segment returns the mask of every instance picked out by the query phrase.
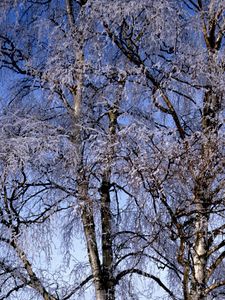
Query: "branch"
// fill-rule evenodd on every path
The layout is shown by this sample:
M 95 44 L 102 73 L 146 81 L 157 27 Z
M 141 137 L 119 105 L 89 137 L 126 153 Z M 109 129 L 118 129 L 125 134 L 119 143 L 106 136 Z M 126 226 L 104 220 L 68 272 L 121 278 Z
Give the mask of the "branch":
M 213 253 L 217 251 L 221 248 L 225 246 L 225 240 L 222 241 L 222 242 L 215 246 L 210 249 L 207 254 L 208 257 Z
M 7 294 L 0 298 L 0 300 L 8 299 L 9 296 L 14 292 L 16 292 L 20 289 L 25 287 L 27 285 L 24 283 L 20 285 L 18 285 L 9 291 Z
M 115 284 L 119 284 L 117 283 L 125 276 L 129 274 L 136 274 L 152 279 L 165 291 L 175 300 L 178 299 L 172 292 L 169 288 L 167 288 L 165 284 L 157 277 L 146 272 L 142 271 L 139 269 L 128 269 L 121 272 L 117 275 L 115 280 Z
M 162 98 L 166 105 L 167 105 L 167 109 L 159 105 L 157 106 L 162 112 L 171 114 L 172 117 L 175 123 L 181 138 L 182 139 L 186 138 L 185 137 L 185 133 L 181 125 L 177 114 L 171 102 L 168 97 L 165 93 L 160 86 L 160 83 L 157 81 L 146 67 L 144 63 L 141 59 L 138 53 L 135 53 L 133 50 L 123 46 L 123 44 L 118 36 L 111 31 L 107 23 L 103 21 L 103 25 L 107 33 L 110 38 L 130 61 L 140 68 L 141 68 L 143 73 L 146 77 L 152 83 L 153 87 L 153 96 L 156 91 L 159 91 Z
M 190 9 L 193 10 L 194 8 L 195 11 L 199 11 L 200 9 L 199 5 L 198 5 L 191 0 L 186 0 L 188 1 L 184 0 L 183 0 L 184 4 Z
M 93 275 L 90 275 L 84 280 L 75 288 L 67 295 L 62 298 L 62 300 L 67 300 L 76 292 L 80 289 L 92 279 L 93 279 Z
M 225 33 L 225 22 L 224 24 L 220 30 L 219 30 L 215 44 L 215 49 L 218 50 L 221 48 L 221 45 L 223 37 Z
M 32 266 L 25 253 L 22 249 L 19 248 L 16 242 L 16 239 L 14 239 L 11 244 L 17 253 L 18 256 L 23 264 L 24 267 L 30 279 L 29 281 L 22 275 L 20 273 L 18 277 L 18 274 L 14 272 L 16 277 L 24 282 L 24 284 L 28 285 L 34 289 L 41 295 L 42 295 L 45 300 L 55 300 L 57 299 L 53 296 L 46 290 L 41 281 L 37 276 L 32 267 Z M 12 273 L 11 270 L 10 273 Z M 9 269 L 10 271 L 10 266 Z
M 221 253 L 214 262 L 208 269 L 207 274 L 208 279 L 223 260 L 225 257 L 225 251 Z
M 75 21 L 73 13 L 73 0 L 66 0 L 66 6 L 67 14 L 70 26 L 72 27 L 70 28 L 73 28 L 75 24 Z
M 224 286 L 225 286 L 225 280 L 223 281 L 221 281 L 213 284 L 207 288 L 205 290 L 205 294 L 208 294 L 213 290 L 219 287 Z
M 2 261 L 0 261 L 0 266 L 5 272 L 10 274 L 15 278 L 19 279 L 21 281 L 26 285 L 30 284 L 29 283 L 28 279 L 17 269 L 19 268 L 12 268 L 12 267 L 7 265 Z

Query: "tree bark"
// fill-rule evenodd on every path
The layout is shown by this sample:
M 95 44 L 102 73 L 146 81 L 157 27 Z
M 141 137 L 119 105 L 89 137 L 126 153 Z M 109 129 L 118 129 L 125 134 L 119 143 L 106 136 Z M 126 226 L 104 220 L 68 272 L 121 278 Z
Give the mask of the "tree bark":
M 95 290 L 96 300 L 115 300 L 115 292 L 112 271 L 113 254 L 112 253 L 111 224 L 110 199 L 110 160 L 109 162 L 109 166 L 103 175 L 101 190 L 101 215 L 102 237 L 102 263 L 101 265 L 99 251 L 97 243 L 97 238 L 95 230 L 95 223 L 92 199 L 89 198 L 88 191 L 88 182 L 85 177 L 86 177 L 83 164 L 82 145 L 82 133 L 81 126 L 82 102 L 84 64 L 83 43 L 83 37 L 81 34 L 79 43 L 79 47 L 76 51 L 76 83 L 72 91 L 74 103 L 73 112 L 74 110 L 74 132 L 72 138 L 77 147 L 78 156 L 80 161 L 78 168 L 77 180 L 78 188 L 78 200 L 79 204 L 87 247 L 88 257 L 92 272 Z M 67 10 L 69 22 L 72 30 L 74 30 L 75 22 L 72 11 L 73 11 L 72 2 L 67 0 Z M 111 133 L 111 127 L 115 125 L 110 122 L 110 135 Z
M 191 298 L 190 299 L 196 300 L 200 300 L 206 299 L 205 292 L 206 284 L 207 264 L 208 242 L 208 218 L 206 214 L 206 209 L 202 202 L 206 199 L 201 199 L 199 193 L 201 193 L 201 189 L 197 190 L 196 208 L 197 214 L 196 213 L 195 230 L 195 238 L 192 256 L 193 262 L 193 270 L 191 286 L 190 294 Z
M 110 172 L 107 172 L 104 176 L 102 181 L 101 192 L 101 211 L 102 233 L 102 253 L 103 259 L 102 266 L 103 278 L 103 282 L 106 294 L 106 299 L 111 300 L 115 299 L 115 291 L 113 273 L 113 262 L 112 239 L 111 235 L 112 233 L 112 219 L 110 203 L 111 203 L 110 198 Z
M 94 222 L 92 204 L 90 203 L 84 203 L 82 209 L 82 218 L 85 236 L 87 247 L 89 262 L 91 267 L 93 278 L 95 288 L 96 300 L 105 300 L 104 291 L 102 281 L 102 272 L 101 267 L 98 250 L 95 230 L 95 226 Z M 87 198 L 83 201 L 88 202 Z M 87 192 L 87 189 L 83 190 Z
M 207 285 L 207 270 L 209 239 L 208 232 L 209 230 L 208 226 L 209 214 L 210 214 L 209 209 L 213 201 L 208 195 L 210 180 L 207 175 L 207 165 L 206 168 L 196 180 L 196 184 L 194 193 L 195 199 L 194 198 L 196 212 L 194 225 L 195 231 L 195 238 L 192 256 L 193 262 L 193 271 L 191 283 L 190 296 L 190 300 L 202 300 L 207 299 L 206 291 Z M 207 142 L 204 141 L 202 147 L 202 153 L 201 160 L 207 162 L 207 158 L 211 156 L 212 151 L 210 142 L 214 134 L 216 134 L 218 129 L 218 112 L 220 107 L 219 102 L 219 95 L 216 94 L 211 90 L 205 93 L 202 121 L 202 131 L 207 139 Z

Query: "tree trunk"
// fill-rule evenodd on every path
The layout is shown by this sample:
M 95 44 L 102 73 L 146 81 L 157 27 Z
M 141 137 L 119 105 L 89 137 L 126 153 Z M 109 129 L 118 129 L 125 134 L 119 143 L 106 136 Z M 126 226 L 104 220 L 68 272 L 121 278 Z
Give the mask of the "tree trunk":
M 110 185 L 111 170 L 111 166 L 113 158 L 114 152 L 114 146 L 116 135 L 116 131 L 118 112 L 117 106 L 112 106 L 108 112 L 109 120 L 109 131 L 110 147 L 108 155 L 108 165 L 102 177 L 101 192 L 101 208 L 102 242 L 102 282 L 104 287 L 106 300 L 115 300 L 115 283 L 113 273 L 113 260 L 112 237 L 112 221 L 111 204 L 110 191 L 111 183 Z
M 83 166 L 82 143 L 81 120 L 82 106 L 82 102 L 83 94 L 82 96 L 83 82 L 84 65 L 83 42 L 83 37 L 81 33 L 80 40 L 80 44 L 79 49 L 76 49 L 76 84 L 71 91 L 73 96 L 74 103 L 73 112 L 74 130 L 73 135 L 71 138 L 77 147 L 77 151 L 80 162 L 77 168 L 78 172 L 77 176 L 78 194 L 78 203 L 81 211 L 81 215 L 84 231 L 85 238 L 87 247 L 88 257 L 90 265 L 92 272 L 95 290 L 96 300 L 106 300 L 106 295 L 105 291 L 103 287 L 102 272 L 97 243 L 97 239 L 95 229 L 95 225 L 93 207 L 92 199 L 89 198 L 88 191 L 88 184 L 84 170 Z M 73 13 L 73 1 L 70 0 L 66 0 L 66 5 L 68 18 L 70 26 L 72 31 L 74 31 L 75 25 L 75 21 Z M 84 0 L 82 3 L 83 4 L 87 3 Z
M 110 203 L 110 172 L 107 172 L 103 178 L 101 189 L 101 211 L 102 233 L 102 252 L 103 260 L 102 267 L 103 279 L 103 283 L 106 293 L 106 300 L 115 300 L 115 292 L 113 276 L 113 262 L 112 239 L 111 235 L 112 233 L 112 219 Z
M 95 289 L 96 299 L 99 300 L 106 300 L 104 291 L 103 286 L 101 265 L 99 257 L 96 234 L 95 229 L 95 225 L 93 212 L 93 208 L 92 199 L 89 198 L 88 193 L 88 183 L 85 178 L 82 170 L 78 175 L 78 178 L 79 204 L 81 211 L 82 223 L 83 223 L 85 238 L 87 246 L 88 257 L 92 272 Z
M 208 298 L 205 292 L 207 284 L 207 268 L 209 240 L 208 233 L 209 208 L 213 201 L 207 194 L 210 183 L 207 173 L 208 167 L 206 165 L 202 172 L 196 180 L 196 184 L 194 193 L 195 199 L 195 208 L 196 212 L 195 219 L 195 238 L 192 255 L 193 263 L 193 271 L 191 283 L 190 300 L 203 300 Z M 210 142 L 214 134 L 217 134 L 218 126 L 218 114 L 220 107 L 220 99 L 219 95 L 215 94 L 212 89 L 206 93 L 204 99 L 204 103 L 202 121 L 202 131 L 207 138 L 207 142 L 204 141 L 202 147 L 202 153 L 201 160 L 207 164 L 207 158 L 211 156 L 212 151 Z
M 192 278 L 190 295 L 192 300 L 200 300 L 206 299 L 204 291 L 206 287 L 206 276 L 207 272 L 206 268 L 207 264 L 208 240 L 208 220 L 204 213 L 206 209 L 202 203 L 203 199 L 196 199 L 196 209 L 197 211 L 195 225 L 195 239 L 193 251 L 192 255 L 193 263 L 193 273 Z

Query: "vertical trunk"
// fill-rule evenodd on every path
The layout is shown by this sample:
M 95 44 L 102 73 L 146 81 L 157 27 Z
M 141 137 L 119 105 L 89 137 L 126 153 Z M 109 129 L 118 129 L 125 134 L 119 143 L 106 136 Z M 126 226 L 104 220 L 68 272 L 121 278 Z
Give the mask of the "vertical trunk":
M 101 210 L 102 232 L 102 249 L 103 263 L 102 261 L 103 282 L 106 293 L 106 299 L 111 300 L 115 299 L 115 292 L 113 276 L 113 262 L 112 239 L 111 235 L 112 229 L 112 219 L 110 203 L 110 174 L 109 172 L 104 175 L 101 188 Z
M 101 265 L 99 257 L 95 227 L 93 207 L 92 201 L 89 197 L 88 192 L 88 182 L 86 181 L 85 174 L 83 166 L 82 143 L 81 121 L 82 103 L 83 76 L 84 70 L 83 38 L 82 34 L 80 34 L 79 43 L 79 47 L 76 47 L 76 72 L 75 76 L 76 82 L 74 86 L 71 90 L 73 95 L 74 105 L 73 109 L 74 113 L 74 130 L 72 140 L 77 146 L 77 152 L 80 162 L 78 168 L 77 180 L 78 190 L 78 201 L 81 212 L 81 215 L 84 231 L 87 248 L 89 262 L 91 267 L 93 278 L 95 288 L 96 300 L 105 300 L 105 293 L 103 288 L 102 279 L 102 274 Z M 69 0 L 66 0 L 66 6 L 68 19 L 70 27 L 73 32 L 76 26 L 74 17 L 73 12 L 73 1 Z M 81 4 L 85 4 L 84 0 Z M 77 29 L 76 34 L 79 34 Z
M 80 159 L 79 170 L 80 170 L 77 179 L 78 185 L 78 189 L 79 205 L 81 210 L 81 214 L 87 248 L 89 262 L 91 267 L 93 278 L 95 290 L 96 300 L 107 300 L 106 295 L 103 283 L 102 273 L 102 269 L 99 256 L 99 252 L 97 244 L 97 239 L 95 229 L 95 224 L 93 206 L 92 199 L 89 198 L 88 191 L 88 182 L 86 181 L 84 168 L 83 164 L 82 143 L 81 121 L 82 103 L 83 75 L 84 69 L 83 42 L 83 38 L 81 37 L 80 49 L 77 49 L 76 58 L 77 64 L 76 81 L 76 85 L 73 91 L 74 103 L 74 135 L 72 138 L 77 146 L 77 152 Z
M 207 271 L 208 235 L 208 227 L 209 209 L 211 201 L 212 200 L 208 198 L 207 194 L 209 186 L 209 180 L 207 177 L 207 165 L 199 175 L 196 179 L 195 185 L 194 196 L 194 201 L 196 213 L 195 212 L 194 232 L 195 238 L 192 253 L 192 259 L 193 267 L 191 283 L 190 296 L 190 300 L 203 300 L 208 298 L 205 294 L 205 290 L 207 285 L 207 281 L 206 277 Z M 204 136 L 209 138 L 207 142 L 203 141 L 201 153 L 201 160 L 207 162 L 207 158 L 209 154 L 210 157 L 210 136 L 216 129 L 217 120 L 216 111 L 212 106 L 214 99 L 209 91 L 205 96 L 202 123 L 202 128 Z
M 83 49 L 83 36 L 80 34 L 78 43 L 80 47 L 76 47 L 76 83 L 71 91 L 73 95 L 74 103 L 74 132 L 72 138 L 73 142 L 77 145 L 77 152 L 80 159 L 79 170 L 77 177 L 79 203 L 86 242 L 87 246 L 89 262 L 91 267 L 95 289 L 96 300 L 115 300 L 115 292 L 113 276 L 113 254 L 112 250 L 111 225 L 112 220 L 110 202 L 110 181 L 112 152 L 109 153 L 108 165 L 102 177 L 101 192 L 101 215 L 102 237 L 102 266 L 99 257 L 99 250 L 97 244 L 97 239 L 95 229 L 95 224 L 92 200 L 88 194 L 88 184 L 83 164 L 81 123 L 83 88 L 84 58 Z M 73 1 L 70 0 L 66 0 L 66 6 L 69 24 L 73 32 L 76 26 L 73 14 Z M 109 115 L 109 129 L 110 139 L 112 140 L 115 133 L 117 116 L 113 110 Z M 81 6 L 85 5 L 87 1 L 80 1 Z M 76 29 L 76 40 L 79 33 Z
M 221 105 L 221 98 L 218 91 L 217 95 L 214 90 L 209 90 L 205 95 L 204 99 L 203 108 L 202 126 L 203 132 L 207 135 L 209 135 L 217 132 L 219 124 L 218 119 L 218 113 L 220 109 Z
M 210 183 L 207 173 L 207 165 L 206 166 L 202 173 L 196 180 L 196 184 L 194 193 L 195 195 L 195 208 L 196 212 L 195 221 L 195 238 L 192 256 L 193 260 L 193 274 L 191 283 L 190 298 L 192 300 L 202 300 L 207 299 L 207 295 L 204 293 L 207 285 L 207 263 L 209 239 L 208 234 L 208 229 L 209 209 L 213 199 L 209 199 L 207 194 L 209 189 Z M 203 141 L 201 160 L 207 162 L 207 158 L 211 156 L 211 151 L 212 151 L 210 143 L 211 139 L 213 139 L 213 135 L 217 133 L 218 129 L 218 114 L 220 107 L 220 98 L 218 94 L 216 94 L 212 87 L 205 95 L 203 105 L 202 128 L 203 133 L 207 139 L 207 142 Z
M 87 193 L 88 189 L 87 183 L 79 183 L 79 188 L 81 193 L 86 193 L 80 196 L 80 206 L 82 210 L 82 218 L 87 246 L 89 260 L 92 271 L 95 289 L 96 300 L 115 300 L 114 282 L 112 272 L 113 255 L 112 254 L 111 226 L 110 202 L 109 193 L 109 189 L 108 180 L 107 182 L 103 180 L 101 189 L 102 193 L 101 204 L 102 235 L 102 267 L 100 262 L 96 236 L 95 229 L 94 217 L 92 204 L 88 197 Z
M 102 233 L 102 259 L 103 257 L 102 266 L 103 283 L 106 297 L 105 299 L 110 300 L 115 300 L 115 286 L 113 274 L 113 260 L 112 237 L 112 218 L 111 209 L 110 188 L 111 166 L 113 158 L 114 152 L 114 146 L 116 130 L 118 112 L 116 107 L 112 106 L 108 112 L 109 120 L 109 125 L 110 149 L 108 155 L 108 164 L 102 178 L 101 191 L 101 211 Z
M 204 292 L 206 287 L 206 275 L 208 244 L 208 219 L 204 212 L 206 209 L 203 204 L 204 199 L 198 198 L 196 200 L 196 208 L 197 214 L 196 212 L 195 231 L 195 239 L 193 251 L 192 255 L 193 263 L 193 270 L 190 295 L 192 300 L 200 300 L 207 299 Z
M 80 40 L 80 49 L 77 49 L 76 58 L 76 63 L 77 67 L 76 74 L 76 85 L 73 92 L 74 100 L 74 114 L 76 121 L 78 121 L 80 117 L 81 113 L 82 97 L 83 82 L 84 64 L 83 44 L 83 37 L 81 37 Z
M 96 296 L 96 300 L 105 300 L 106 298 L 104 297 L 102 279 L 102 272 L 101 267 L 98 250 L 95 230 L 95 226 L 93 214 L 92 204 L 88 202 L 88 198 L 86 198 L 81 202 L 83 202 L 82 209 L 82 219 L 86 241 L 88 253 L 89 262 L 91 267 L 94 283 Z M 85 193 L 87 189 L 87 187 L 86 186 Z
M 193 253 L 193 276 L 191 286 L 191 299 L 195 300 L 206 299 L 206 295 L 204 293 L 207 283 L 207 264 L 208 242 L 208 210 L 213 200 L 207 197 L 207 191 L 209 187 L 209 178 L 207 178 L 206 171 L 204 171 L 196 181 L 195 196 L 196 222 L 195 220 L 195 239 Z M 220 91 L 213 84 L 209 78 L 208 84 L 209 88 L 205 95 L 203 102 L 202 127 L 202 131 L 207 139 L 207 145 L 204 141 L 202 148 L 202 160 L 206 160 L 210 153 L 210 141 L 217 132 L 219 127 L 218 116 L 221 104 L 221 100 Z M 201 16 L 202 19 L 204 39 L 208 50 L 208 69 L 209 75 L 213 78 L 215 72 L 214 68 L 217 64 L 216 57 L 216 52 L 220 46 L 219 36 L 216 36 L 216 27 L 215 25 L 218 20 L 216 13 L 212 15 L 207 28 L 205 21 L 203 10 Z M 199 6 L 202 11 L 202 4 Z M 215 42 L 217 39 L 218 43 Z

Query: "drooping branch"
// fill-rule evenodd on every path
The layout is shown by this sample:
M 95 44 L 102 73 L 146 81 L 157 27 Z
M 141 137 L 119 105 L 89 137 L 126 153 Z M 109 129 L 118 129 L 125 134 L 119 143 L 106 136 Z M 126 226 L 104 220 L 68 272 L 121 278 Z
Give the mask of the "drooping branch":
M 83 287 L 91 280 L 93 279 L 93 275 L 90 275 L 84 280 L 76 287 L 69 293 L 67 295 L 63 296 L 61 300 L 66 300 L 70 299 L 73 295 Z
M 129 60 L 142 70 L 143 73 L 146 77 L 152 84 L 153 88 L 153 96 L 158 90 L 167 108 L 164 108 L 158 104 L 157 106 L 162 112 L 170 114 L 172 117 L 182 140 L 185 138 L 185 132 L 180 122 L 179 118 L 175 109 L 165 92 L 161 87 L 159 82 L 153 76 L 145 65 L 143 61 L 140 57 L 138 53 L 133 50 L 123 46 L 123 44 L 118 36 L 110 29 L 108 24 L 105 22 L 103 22 L 103 25 L 108 35 L 121 51 Z
M 18 245 L 16 241 L 16 238 L 14 238 L 11 244 L 17 253 L 26 271 L 29 276 L 29 286 L 35 289 L 39 294 L 43 296 L 44 300 L 57 300 L 55 297 L 48 292 L 34 271 L 32 266 L 25 253 Z M 20 280 L 20 275 L 19 278 Z
M 168 287 L 157 277 L 153 275 L 143 271 L 139 269 L 135 269 L 136 268 L 132 269 L 128 269 L 121 272 L 116 276 L 115 281 L 117 285 L 121 279 L 125 276 L 131 274 L 137 274 L 147 278 L 153 279 L 166 293 L 168 293 L 173 300 L 177 300 L 178 299 Z
M 2 297 L 1 296 L 0 300 L 8 299 L 12 293 L 13 294 L 15 292 L 17 292 L 21 289 L 27 286 L 25 285 L 27 284 L 22 283 L 24 284 L 19 284 L 15 287 L 13 288 L 9 291 Z

